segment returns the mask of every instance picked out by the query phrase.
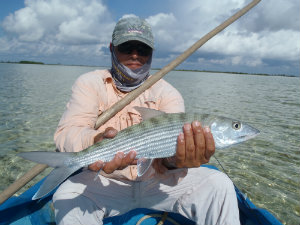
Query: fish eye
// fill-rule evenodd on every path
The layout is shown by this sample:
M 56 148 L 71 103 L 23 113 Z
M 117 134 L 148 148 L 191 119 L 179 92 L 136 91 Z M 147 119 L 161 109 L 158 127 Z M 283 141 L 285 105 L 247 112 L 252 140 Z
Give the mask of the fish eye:
M 234 121 L 232 124 L 232 128 L 236 130 L 239 130 L 241 127 L 241 123 L 237 121 Z

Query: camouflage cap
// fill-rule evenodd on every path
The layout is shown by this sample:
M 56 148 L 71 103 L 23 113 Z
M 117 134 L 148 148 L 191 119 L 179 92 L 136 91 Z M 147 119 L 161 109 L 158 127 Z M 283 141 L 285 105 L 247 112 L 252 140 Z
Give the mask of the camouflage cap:
M 151 26 L 145 20 L 138 17 L 127 17 L 119 20 L 116 25 L 113 32 L 112 37 L 112 43 L 115 47 L 125 42 L 134 40 L 142 42 L 154 49 L 154 38 L 153 38 Z

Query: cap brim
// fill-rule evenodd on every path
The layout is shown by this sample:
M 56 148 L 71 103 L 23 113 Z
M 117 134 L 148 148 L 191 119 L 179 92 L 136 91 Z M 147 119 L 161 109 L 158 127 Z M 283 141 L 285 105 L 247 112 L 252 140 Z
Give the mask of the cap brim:
M 119 37 L 118 41 L 115 40 L 111 43 L 115 46 L 117 46 L 124 43 L 128 41 L 139 41 L 147 45 L 153 49 L 154 49 L 154 48 L 153 44 L 144 38 L 137 36 L 129 36 L 125 37 L 127 36 L 120 38 Z

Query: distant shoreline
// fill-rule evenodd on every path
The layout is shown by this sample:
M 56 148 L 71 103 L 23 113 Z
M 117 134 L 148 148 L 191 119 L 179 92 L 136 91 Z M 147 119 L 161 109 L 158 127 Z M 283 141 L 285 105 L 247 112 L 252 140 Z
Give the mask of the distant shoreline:
M 201 70 L 197 70 L 179 69 L 175 69 L 171 71 L 179 71 L 194 72 L 198 72 L 217 73 L 223 73 L 241 75 L 250 75 L 269 76 L 275 76 L 292 77 L 300 77 L 295 75 L 276 74 L 255 73 L 238 72 L 222 71 Z M 23 60 L 18 62 L 2 61 L 0 63 L 4 63 L 19 64 L 28 64 L 47 65 L 52 65 L 71 66 L 77 66 L 94 67 L 107 67 L 105 66 L 98 66 L 80 65 L 73 65 L 55 64 L 48 64 L 41 62 L 31 61 Z M 161 70 L 161 68 L 150 68 L 153 70 Z

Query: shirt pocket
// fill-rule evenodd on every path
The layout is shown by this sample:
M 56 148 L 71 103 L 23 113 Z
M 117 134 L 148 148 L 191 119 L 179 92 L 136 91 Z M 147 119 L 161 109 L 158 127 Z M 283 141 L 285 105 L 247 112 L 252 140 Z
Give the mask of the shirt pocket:
M 138 123 L 142 122 L 142 118 L 140 114 L 133 108 L 129 108 L 131 109 L 128 109 L 128 113 L 129 117 L 127 121 L 129 127 L 130 126 L 137 124 L 140 124 Z
M 151 99 L 147 99 L 149 100 L 145 100 L 144 105 L 144 107 L 152 109 L 154 109 L 158 110 L 158 106 L 157 102 Z
M 131 125 L 137 124 L 141 122 L 142 122 L 142 118 L 139 112 L 134 109 L 134 106 L 136 106 L 153 109 L 158 110 L 158 105 L 156 100 L 152 98 L 146 98 L 142 99 L 139 99 L 138 102 L 134 102 L 128 110 L 129 119 L 131 122 L 130 126 Z
M 115 129 L 119 130 L 119 123 L 117 123 L 117 120 L 113 118 L 111 118 L 102 125 L 97 129 L 100 132 L 104 132 L 106 128 L 111 127 L 115 128 Z M 105 112 L 108 108 L 108 106 L 104 105 L 101 101 L 99 104 L 98 111 L 98 115 L 95 122 L 96 124 L 96 122 L 103 112 Z
M 147 94 L 145 95 L 143 100 L 142 102 L 143 106 L 141 107 L 151 108 L 149 109 L 154 109 L 158 110 L 159 108 L 158 109 L 159 105 L 159 98 L 158 98 L 152 94 L 148 93 L 150 94 Z

